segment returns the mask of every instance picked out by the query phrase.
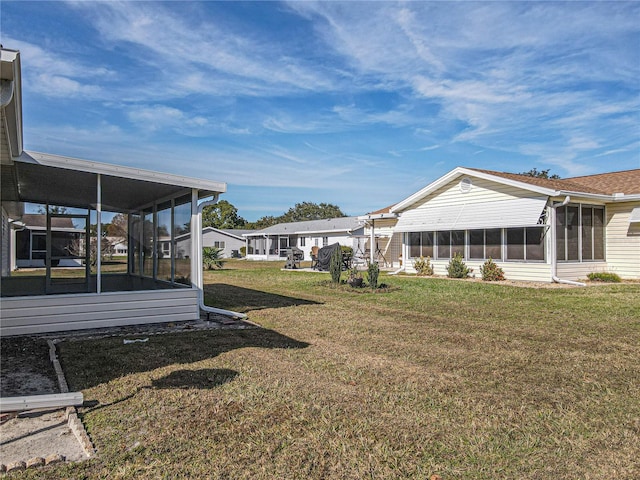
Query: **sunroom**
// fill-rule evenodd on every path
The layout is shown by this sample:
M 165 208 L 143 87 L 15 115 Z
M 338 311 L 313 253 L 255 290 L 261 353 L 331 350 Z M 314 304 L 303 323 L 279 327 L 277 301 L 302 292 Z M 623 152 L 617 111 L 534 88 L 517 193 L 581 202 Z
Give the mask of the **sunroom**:
M 41 153 L 23 152 L 19 157 L 2 164 L 3 247 L 2 306 L 2 334 L 6 335 L 168 321 L 193 320 L 198 318 L 202 283 L 202 250 L 200 246 L 201 210 L 204 204 L 214 201 L 227 188 L 224 183 L 166 174 Z M 15 269 L 15 244 L 21 230 L 21 216 L 35 209 L 44 217 L 46 228 L 40 241 L 45 268 Z M 127 255 L 114 258 L 105 254 L 106 234 L 115 217 L 120 218 L 119 226 L 128 242 Z M 60 218 L 73 226 L 74 236 L 64 235 L 53 227 Z M 189 252 L 177 247 L 176 238 L 194 233 Z

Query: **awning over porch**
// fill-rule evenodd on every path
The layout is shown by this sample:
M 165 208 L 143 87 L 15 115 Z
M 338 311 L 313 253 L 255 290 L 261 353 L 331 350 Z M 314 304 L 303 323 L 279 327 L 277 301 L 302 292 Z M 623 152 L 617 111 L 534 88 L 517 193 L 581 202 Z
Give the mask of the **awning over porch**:
M 534 197 L 532 198 L 518 198 L 500 201 L 452 205 L 436 206 L 432 207 L 426 206 L 403 212 L 400 217 L 394 231 L 399 232 L 456 230 L 466 230 L 492 228 L 503 228 L 533 226 L 537 224 L 546 206 L 547 197 Z

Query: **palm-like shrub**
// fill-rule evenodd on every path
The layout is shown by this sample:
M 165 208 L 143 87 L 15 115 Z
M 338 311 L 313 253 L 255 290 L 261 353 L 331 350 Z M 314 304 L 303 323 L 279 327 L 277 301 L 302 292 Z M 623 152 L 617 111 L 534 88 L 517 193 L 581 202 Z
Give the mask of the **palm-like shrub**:
M 211 270 L 215 268 L 222 268 L 225 262 L 222 256 L 222 249 L 214 247 L 203 247 L 203 265 L 207 270 Z

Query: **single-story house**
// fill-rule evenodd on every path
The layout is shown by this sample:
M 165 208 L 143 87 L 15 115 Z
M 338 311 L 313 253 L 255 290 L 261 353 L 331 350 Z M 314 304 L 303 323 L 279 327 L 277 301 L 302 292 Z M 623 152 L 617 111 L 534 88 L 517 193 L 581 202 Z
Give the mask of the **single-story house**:
M 224 183 L 101 163 L 85 160 L 23 150 L 20 55 L 17 51 L 1 49 L 0 91 L 1 243 L 1 285 L 0 328 L 4 336 L 112 326 L 198 319 L 203 302 L 201 234 L 193 235 L 189 259 L 180 259 L 170 248 L 168 256 L 159 256 L 159 236 L 166 235 L 173 239 L 188 232 L 201 232 L 201 211 L 204 206 L 214 203 L 226 188 Z M 12 275 L 11 260 L 18 230 L 22 228 L 26 203 L 40 205 L 47 216 L 44 248 L 45 269 L 36 275 Z M 92 270 L 90 263 L 90 245 L 93 240 L 100 251 L 103 212 L 128 214 L 127 238 L 128 252 L 126 273 L 109 274 L 101 268 L 100 257 Z M 54 248 L 54 224 L 65 217 L 75 224 L 92 225 L 79 235 L 84 249 L 79 256 L 86 268 L 60 270 L 54 262 L 64 256 Z
M 252 233 L 255 230 L 245 229 L 220 229 L 208 226 L 203 228 L 203 247 L 212 247 L 222 249 L 221 254 L 222 258 L 239 258 L 241 249 L 246 246 L 246 240 L 243 235 Z M 177 237 L 177 248 L 182 251 L 188 251 L 190 247 L 190 237 Z
M 14 222 L 15 236 L 15 246 L 11 261 L 11 270 L 18 268 L 45 268 L 47 236 L 47 216 L 43 214 L 24 214 L 19 221 Z M 72 218 L 64 217 L 54 217 L 49 219 L 51 223 L 50 227 L 53 262 L 56 266 L 65 267 L 82 267 L 81 261 L 72 254 L 80 246 L 81 240 L 86 232 L 87 225 L 83 222 L 74 223 Z
M 303 251 L 305 259 L 310 260 L 312 247 L 321 247 L 336 243 L 358 249 L 358 238 L 364 236 L 364 224 L 356 217 L 339 217 L 339 218 L 283 223 L 271 226 L 264 229 L 245 234 L 247 251 L 246 258 L 252 260 L 282 260 L 286 255 L 286 248 L 297 247 Z
M 413 261 L 421 256 L 431 258 L 436 274 L 445 275 L 449 260 L 456 254 L 462 255 L 476 275 L 480 275 L 480 266 L 490 257 L 503 269 L 508 279 L 546 282 L 584 279 L 590 272 L 609 271 L 628 279 L 640 279 L 640 169 L 561 179 L 546 179 L 517 174 L 458 167 L 394 206 L 389 211 L 399 216 L 393 231 L 402 235 L 403 270 L 413 271 Z

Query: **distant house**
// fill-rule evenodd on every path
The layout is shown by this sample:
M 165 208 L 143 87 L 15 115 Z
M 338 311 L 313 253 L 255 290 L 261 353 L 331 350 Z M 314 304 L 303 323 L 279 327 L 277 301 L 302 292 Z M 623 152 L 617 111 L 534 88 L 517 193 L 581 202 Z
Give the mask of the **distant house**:
M 337 218 L 276 224 L 267 228 L 244 234 L 247 242 L 247 259 L 256 260 L 282 260 L 286 255 L 286 249 L 290 247 L 297 247 L 303 251 L 305 259 L 310 260 L 312 247 L 321 247 L 336 243 L 357 249 L 359 240 L 364 234 L 364 224 L 356 217 L 341 217 Z
M 47 214 L 24 214 L 19 221 L 14 223 L 15 233 L 15 245 L 12 269 L 19 268 L 41 268 L 46 266 L 47 240 Z M 79 267 L 83 264 L 73 255 L 74 251 L 79 249 L 81 240 L 86 232 L 86 225 L 74 224 L 73 218 L 63 217 L 50 217 L 51 227 L 50 225 L 52 248 L 52 261 L 56 266 L 65 267 Z
M 640 169 L 556 180 L 539 178 L 522 175 L 459 167 L 392 207 L 389 212 L 399 216 L 392 232 L 402 236 L 403 269 L 413 271 L 413 262 L 421 256 L 431 258 L 437 274 L 446 274 L 446 267 L 454 254 L 460 254 L 478 276 L 485 259 L 491 258 L 503 269 L 508 280 L 556 281 L 585 279 L 589 272 L 609 271 L 629 279 L 640 279 Z
M 203 230 L 203 247 L 213 247 L 222 249 L 222 258 L 239 258 L 241 249 L 246 245 L 246 238 L 242 235 L 251 233 L 255 230 L 237 229 L 220 229 L 212 227 L 205 227 Z M 190 247 L 190 235 L 182 238 L 180 236 L 176 238 L 178 251 L 189 251 Z

